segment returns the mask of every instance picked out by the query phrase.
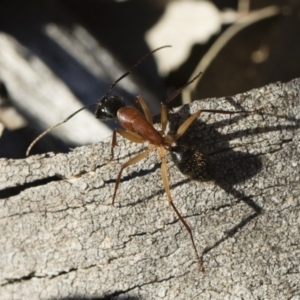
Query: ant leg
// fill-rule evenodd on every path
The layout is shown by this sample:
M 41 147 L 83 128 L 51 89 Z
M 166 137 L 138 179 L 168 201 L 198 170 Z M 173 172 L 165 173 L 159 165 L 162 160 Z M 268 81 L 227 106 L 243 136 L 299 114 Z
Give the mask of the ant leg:
M 198 261 L 199 271 L 204 272 L 202 258 L 199 254 L 196 247 L 192 231 L 190 227 L 186 221 L 184 219 L 174 204 L 173 201 L 170 190 L 168 176 L 167 172 L 166 155 L 166 150 L 162 147 L 160 147 L 156 149 L 158 149 L 158 153 L 162 160 L 161 167 L 162 178 L 165 190 L 168 197 L 169 202 L 176 214 L 182 223 L 184 225 L 190 236 L 195 253 Z
M 200 114 L 204 111 L 200 110 L 198 111 L 192 115 L 186 120 L 181 124 L 177 131 L 175 136 L 175 140 L 179 139 L 186 131 L 191 125 L 200 115 Z
M 120 170 L 116 181 L 115 188 L 112 201 L 112 205 L 114 205 L 115 197 L 116 197 L 116 193 L 120 183 L 122 173 L 125 168 L 131 165 L 136 163 L 141 160 L 147 157 L 151 151 L 153 149 L 148 149 L 143 152 L 139 154 L 132 158 L 122 165 L 121 170 Z
M 168 120 L 167 112 L 167 108 L 165 104 L 162 104 L 161 111 L 161 119 L 162 133 L 166 133 L 165 132 L 167 126 Z
M 114 156 L 114 150 L 115 146 L 117 146 L 116 130 L 115 128 L 113 131 L 111 146 L 111 160 L 113 160 Z
M 141 96 L 137 96 L 136 99 L 136 103 L 138 103 L 141 107 L 143 111 L 147 121 L 152 125 L 153 125 L 153 120 L 152 115 L 147 105 Z
M 181 125 L 178 129 L 175 136 L 175 140 L 179 139 L 186 131 L 191 125 L 200 115 L 203 112 L 215 113 L 222 114 L 237 114 L 244 113 L 248 114 L 257 113 L 264 109 L 264 107 L 262 107 L 260 108 L 255 110 L 247 111 L 236 111 L 216 110 L 205 110 L 207 109 L 197 111 L 197 112 L 192 115 L 186 120 Z
M 138 134 L 134 132 L 127 131 L 119 128 L 115 128 L 117 129 L 114 129 L 112 137 L 111 150 L 111 161 L 114 157 L 114 147 L 117 146 L 117 138 L 116 133 L 118 133 L 125 138 L 135 143 L 143 143 L 145 140 Z

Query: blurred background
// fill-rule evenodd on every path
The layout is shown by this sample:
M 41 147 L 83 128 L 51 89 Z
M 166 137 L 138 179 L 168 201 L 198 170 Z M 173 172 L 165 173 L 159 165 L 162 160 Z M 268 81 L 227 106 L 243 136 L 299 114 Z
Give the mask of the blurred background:
M 114 81 L 133 66 L 145 53 L 164 45 L 172 45 L 172 48 L 162 49 L 146 60 L 129 76 L 116 85 L 111 94 L 121 95 L 128 105 L 133 105 L 136 95 L 142 95 L 154 114 L 159 114 L 160 104 L 171 93 L 199 72 L 204 71 L 199 81 L 189 86 L 171 105 L 176 106 L 209 97 L 231 96 L 276 81 L 285 82 L 300 76 L 300 0 L 271 1 L 267 0 L 221 0 L 217 1 L 187 0 L 129 0 L 125 1 L 101 0 L 0 0 L 0 157 L 13 158 L 23 158 L 30 142 L 45 129 L 59 122 L 84 105 L 94 103 L 105 94 Z M 31 153 L 58 152 L 68 152 L 70 148 L 100 141 L 110 135 L 117 122 L 102 123 L 94 117 L 93 107 L 81 112 L 68 122 L 53 131 L 37 143 Z

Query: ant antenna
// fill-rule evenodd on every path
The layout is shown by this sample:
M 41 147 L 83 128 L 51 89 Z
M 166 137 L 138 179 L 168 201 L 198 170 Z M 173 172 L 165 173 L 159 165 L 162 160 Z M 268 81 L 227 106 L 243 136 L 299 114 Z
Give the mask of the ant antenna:
M 65 123 L 70 119 L 76 115 L 78 113 L 84 109 L 91 106 L 98 104 L 99 103 L 92 103 L 81 108 L 73 113 L 65 119 L 64 120 L 49 128 L 42 133 L 35 139 L 33 141 L 29 146 L 26 152 L 26 156 L 28 156 L 31 150 L 36 143 L 43 137 L 48 133 L 59 126 Z M 136 67 L 140 65 L 141 62 L 149 56 L 158 51 L 164 48 L 172 47 L 170 45 L 166 45 L 153 50 L 142 57 L 138 62 L 134 64 L 132 68 L 117 79 L 109 88 L 107 92 L 103 98 L 107 97 L 108 95 L 112 90 L 115 85 L 124 78 L 131 74 Z
M 135 63 L 131 69 L 121 76 L 112 84 L 103 98 L 107 96 L 109 96 L 108 95 L 116 84 L 124 78 L 128 76 L 128 75 L 132 73 L 135 68 L 140 65 L 140 63 L 151 55 L 160 50 L 164 48 L 173 47 L 169 45 L 165 45 L 167 46 L 158 47 L 160 48 L 155 49 L 152 51 L 143 56 L 140 60 Z
M 94 103 L 83 107 L 73 113 L 65 119 L 64 120 L 49 128 L 42 133 L 35 139 L 33 141 L 29 146 L 26 152 L 26 156 L 28 156 L 32 148 L 37 142 L 39 140 L 48 133 L 59 126 L 65 123 L 75 115 L 86 108 L 94 105 L 98 103 Z
M 193 82 L 203 74 L 203 72 L 201 72 L 198 74 L 188 82 L 174 92 L 165 100 L 164 104 L 168 104 L 170 102 L 180 94 L 182 93 L 183 89 Z

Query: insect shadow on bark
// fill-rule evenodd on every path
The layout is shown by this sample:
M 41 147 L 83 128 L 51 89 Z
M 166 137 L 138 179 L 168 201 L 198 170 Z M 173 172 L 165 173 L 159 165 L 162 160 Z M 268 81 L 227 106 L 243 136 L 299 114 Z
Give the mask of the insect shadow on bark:
M 194 161 L 195 157 L 195 153 L 203 154 L 207 161 L 209 171 L 208 178 L 203 180 L 202 179 L 190 178 L 176 185 L 184 183 L 191 180 L 198 180 L 200 185 L 202 181 L 213 181 L 217 185 L 237 199 L 236 203 L 242 201 L 252 209 L 253 213 L 246 217 L 233 227 L 225 232 L 225 236 L 218 240 L 212 245 L 205 248 L 203 255 L 215 248 L 230 237 L 234 236 L 237 232 L 262 213 L 262 208 L 253 201 L 251 197 L 246 195 L 243 191 L 237 190 L 234 186 L 239 183 L 244 182 L 259 173 L 263 166 L 261 158 L 255 155 L 232 149 L 230 146 L 229 141 L 235 138 L 244 136 L 254 134 L 251 129 L 233 132 L 225 135 L 220 133 L 215 129 L 230 124 L 236 123 L 249 116 L 245 109 L 245 114 L 230 115 L 230 117 L 222 121 L 216 122 L 212 124 L 208 124 L 198 119 L 194 122 L 185 134 L 177 142 L 178 149 L 186 149 L 188 153 L 185 162 L 187 164 L 198 163 Z M 170 127 L 170 131 L 175 132 L 182 121 L 173 121 L 177 116 L 183 114 L 188 118 L 190 114 L 188 106 L 184 106 L 171 118 Z M 244 110 L 240 105 L 234 104 L 235 108 L 239 110 Z M 232 98 L 227 100 L 231 103 Z M 198 166 L 190 166 L 194 168 Z M 237 146 L 237 148 L 243 144 Z

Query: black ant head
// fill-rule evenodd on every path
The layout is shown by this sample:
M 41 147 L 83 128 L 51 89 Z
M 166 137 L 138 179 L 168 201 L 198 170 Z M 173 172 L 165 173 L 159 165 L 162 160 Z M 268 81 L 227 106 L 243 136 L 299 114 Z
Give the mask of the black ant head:
M 101 120 L 109 120 L 114 118 L 117 116 L 117 112 L 120 108 L 125 107 L 125 103 L 120 97 L 116 96 L 104 96 L 100 101 L 97 107 L 95 112 L 95 116 Z

